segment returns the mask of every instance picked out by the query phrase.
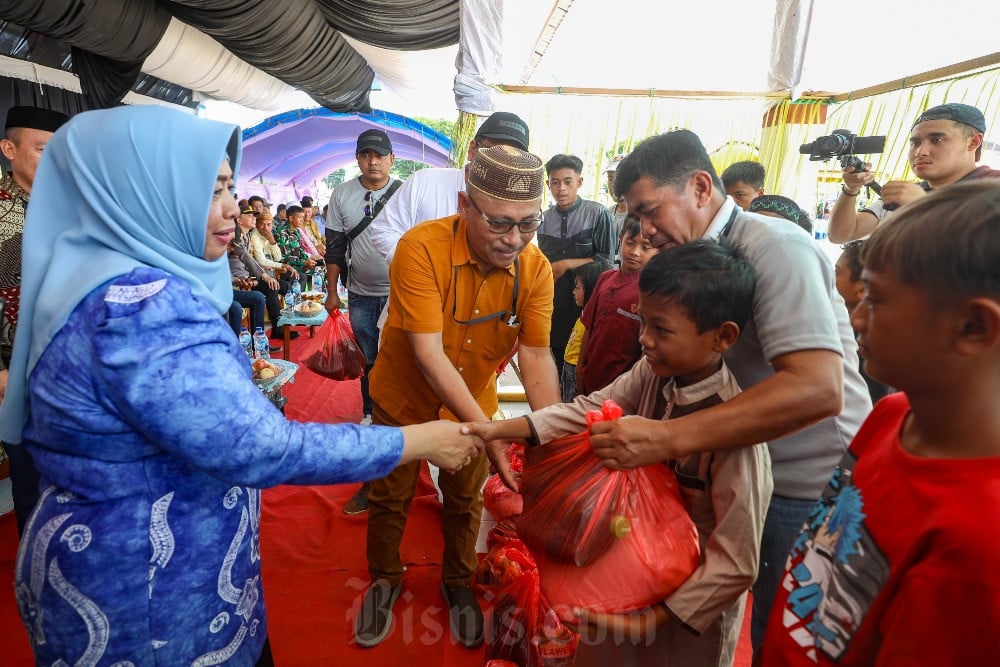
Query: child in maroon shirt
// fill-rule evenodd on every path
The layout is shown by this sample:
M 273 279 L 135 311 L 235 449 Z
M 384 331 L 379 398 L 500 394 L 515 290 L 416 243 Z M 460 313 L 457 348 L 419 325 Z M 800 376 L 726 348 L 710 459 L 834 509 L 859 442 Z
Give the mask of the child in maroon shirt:
M 639 273 L 656 251 L 642 236 L 639 221 L 630 215 L 624 222 L 619 240 L 622 267 L 602 274 L 580 318 L 585 330 L 577 366 L 577 393 L 585 395 L 604 387 L 631 368 L 641 356 L 641 347 L 639 343 L 640 318 L 638 314 L 638 281 Z

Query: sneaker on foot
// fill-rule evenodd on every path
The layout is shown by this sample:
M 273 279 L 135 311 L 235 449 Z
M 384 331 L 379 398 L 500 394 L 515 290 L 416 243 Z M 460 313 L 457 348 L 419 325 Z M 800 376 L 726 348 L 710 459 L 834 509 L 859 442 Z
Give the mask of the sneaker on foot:
M 383 641 L 389 633 L 392 622 L 392 610 L 401 590 L 402 581 L 393 586 L 386 581 L 381 579 L 372 583 L 366 594 L 360 610 L 354 621 L 354 637 L 359 646 L 367 648 L 375 646 Z
M 370 482 L 365 482 L 344 507 L 343 512 L 349 515 L 355 515 L 368 511 L 368 496 L 370 488 Z
M 273 339 L 283 339 L 284 333 L 283 328 L 272 328 L 269 333 L 269 337 Z M 289 339 L 293 340 L 299 337 L 299 332 L 292 330 L 289 333 Z
M 468 648 L 475 648 L 481 645 L 484 639 L 484 623 L 483 614 L 473 589 L 468 586 L 449 587 L 442 581 L 441 591 L 449 606 L 449 621 L 451 634 L 458 643 Z
M 370 414 L 365 414 L 360 422 L 360 425 L 364 426 L 371 425 L 372 423 L 372 415 Z

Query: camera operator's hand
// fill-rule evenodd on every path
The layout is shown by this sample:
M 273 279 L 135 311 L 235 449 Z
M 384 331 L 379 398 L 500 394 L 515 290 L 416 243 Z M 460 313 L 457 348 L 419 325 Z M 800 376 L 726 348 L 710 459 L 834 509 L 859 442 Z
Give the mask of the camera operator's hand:
M 865 163 L 865 171 L 859 172 L 855 172 L 854 167 L 849 167 L 843 170 L 843 177 L 844 189 L 851 193 L 858 194 L 862 188 L 874 180 L 874 176 L 871 171 L 871 163 Z
M 916 183 L 900 181 L 889 181 L 882 186 L 881 197 L 885 205 L 887 210 L 892 210 L 916 200 L 926 195 L 926 192 Z

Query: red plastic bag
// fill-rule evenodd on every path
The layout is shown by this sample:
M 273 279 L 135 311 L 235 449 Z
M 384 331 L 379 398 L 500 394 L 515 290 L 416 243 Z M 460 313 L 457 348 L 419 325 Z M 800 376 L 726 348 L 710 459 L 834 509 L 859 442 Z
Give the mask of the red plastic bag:
M 613 613 L 636 610 L 664 599 L 689 578 L 701 561 L 697 531 L 685 508 L 673 470 L 660 464 L 618 472 L 606 468 L 592 452 L 587 432 L 527 450 L 521 485 L 525 508 L 516 526 L 538 564 L 542 589 L 562 619 L 573 622 L 572 606 Z M 620 407 L 606 404 L 598 419 L 621 416 Z M 588 423 L 593 423 L 594 417 L 588 414 Z
M 489 581 L 497 596 L 489 617 L 487 660 L 507 660 L 520 667 L 558 667 L 572 665 L 579 637 L 563 624 L 542 593 L 537 568 L 531 555 L 523 543 L 513 535 L 513 525 L 508 522 L 501 522 L 491 531 L 488 541 L 492 546 L 480 566 L 477 581 Z
M 363 374 L 367 360 L 356 340 L 347 317 L 336 310 L 322 325 L 304 352 L 301 363 L 311 370 L 325 377 L 338 381 L 355 379 Z
M 527 449 L 521 484 L 524 507 L 518 526 L 520 536 L 534 552 L 541 553 L 559 562 L 567 562 L 582 566 L 609 550 L 617 539 L 611 522 L 620 515 L 627 498 L 627 489 L 620 482 L 626 473 L 608 470 L 594 454 L 590 446 L 589 431 L 554 440 L 541 447 Z M 621 417 L 621 408 L 608 400 L 606 419 Z M 604 418 L 599 412 L 596 416 L 588 415 L 588 423 Z
M 483 497 L 484 507 L 500 521 L 521 514 L 523 507 L 523 501 L 522 496 L 506 487 L 498 475 L 494 474 L 486 482 L 483 491 Z M 523 446 L 515 444 L 508 449 L 507 457 L 513 471 L 519 473 L 523 471 Z

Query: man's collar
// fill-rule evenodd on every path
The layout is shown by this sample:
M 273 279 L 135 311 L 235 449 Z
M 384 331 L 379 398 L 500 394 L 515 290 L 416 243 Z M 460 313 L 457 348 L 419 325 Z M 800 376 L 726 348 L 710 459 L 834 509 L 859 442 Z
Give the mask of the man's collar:
M 21 187 L 15 180 L 12 172 L 9 171 L 4 174 L 2 179 L 0 179 L 0 189 L 6 192 L 13 197 L 23 199 L 26 203 L 30 198 L 30 194 Z
M 727 195 L 721 206 L 714 216 L 705 233 L 702 238 L 707 238 L 718 239 L 722 233 L 730 218 L 736 205 L 732 197 Z
M 569 208 L 565 209 L 560 208 L 555 202 L 553 205 L 554 208 L 561 213 L 565 214 L 569 214 L 581 205 L 583 200 L 578 194 L 574 202 Z

